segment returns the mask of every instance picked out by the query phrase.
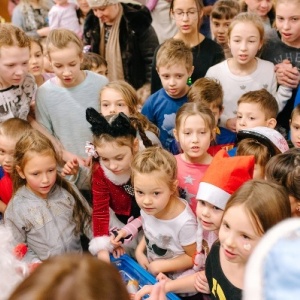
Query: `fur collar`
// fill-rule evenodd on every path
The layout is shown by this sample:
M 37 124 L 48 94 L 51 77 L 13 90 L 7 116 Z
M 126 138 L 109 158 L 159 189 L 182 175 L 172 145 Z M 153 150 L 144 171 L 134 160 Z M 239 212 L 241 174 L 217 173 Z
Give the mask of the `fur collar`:
M 104 175 L 113 183 L 120 186 L 125 184 L 128 183 L 129 179 L 130 179 L 131 173 L 130 171 L 127 173 L 119 175 L 116 175 L 104 166 L 100 159 L 100 163 L 102 170 L 103 168 Z

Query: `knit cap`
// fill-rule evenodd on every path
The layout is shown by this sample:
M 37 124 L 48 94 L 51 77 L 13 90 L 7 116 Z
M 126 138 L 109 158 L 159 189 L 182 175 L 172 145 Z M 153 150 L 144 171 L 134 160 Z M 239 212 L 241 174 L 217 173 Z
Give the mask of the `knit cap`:
M 87 0 L 88 3 L 91 8 L 96 7 L 103 7 L 119 3 L 119 1 L 117 0 Z

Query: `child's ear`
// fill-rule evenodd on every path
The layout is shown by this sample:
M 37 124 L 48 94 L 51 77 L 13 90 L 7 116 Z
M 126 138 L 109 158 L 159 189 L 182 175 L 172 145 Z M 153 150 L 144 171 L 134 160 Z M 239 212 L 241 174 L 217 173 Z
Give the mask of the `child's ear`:
M 276 126 L 277 122 L 275 118 L 270 118 L 267 122 L 267 127 L 274 129 Z
M 139 139 L 137 138 L 135 138 L 133 144 L 133 152 L 134 154 L 138 152 L 139 150 Z
M 25 176 L 22 170 L 21 170 L 20 166 L 17 165 L 16 168 L 16 170 L 19 175 L 22 179 L 25 179 Z
M 223 113 L 224 111 L 224 107 L 223 105 L 220 109 L 220 117 Z
M 211 133 L 211 137 L 210 141 L 211 141 L 215 140 L 216 136 L 216 132 L 217 128 L 216 126 L 212 131 Z
M 194 69 L 194 67 L 193 65 L 189 72 L 188 75 L 189 73 L 189 77 L 191 77 L 193 73 Z
M 175 138 L 178 143 L 179 141 L 178 134 L 176 129 L 173 129 L 173 133 Z
M 296 212 L 297 216 L 300 217 L 300 201 L 297 201 Z
M 175 180 L 173 183 L 173 192 L 175 193 L 177 191 L 178 187 L 178 180 Z

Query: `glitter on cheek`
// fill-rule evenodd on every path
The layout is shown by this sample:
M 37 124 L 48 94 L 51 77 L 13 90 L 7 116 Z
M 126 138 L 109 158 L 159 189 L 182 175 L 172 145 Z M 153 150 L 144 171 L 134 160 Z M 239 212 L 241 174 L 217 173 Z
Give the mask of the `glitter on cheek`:
M 243 247 L 245 250 L 250 251 L 251 249 L 251 245 L 249 244 L 244 244 Z

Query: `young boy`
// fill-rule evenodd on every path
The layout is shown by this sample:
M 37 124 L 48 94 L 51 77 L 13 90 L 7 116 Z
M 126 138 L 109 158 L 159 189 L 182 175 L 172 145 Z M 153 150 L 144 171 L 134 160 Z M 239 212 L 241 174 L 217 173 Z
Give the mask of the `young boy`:
M 237 113 L 236 130 L 237 134 L 241 130 L 243 130 L 260 126 L 268 127 L 274 129 L 277 123 L 276 118 L 278 111 L 278 105 L 276 100 L 265 88 L 260 90 L 252 91 L 246 93 L 242 95 L 238 101 Z M 230 156 L 236 155 L 236 147 L 228 151 Z
M 81 64 L 81 69 L 84 70 L 89 70 L 98 74 L 105 76 L 107 76 L 107 71 L 108 73 L 107 66 L 107 62 L 100 54 L 89 52 L 83 54 L 83 61 Z
M 210 26 L 212 35 L 217 43 L 222 46 L 226 58 L 232 57 L 231 52 L 228 46 L 228 28 L 231 23 L 233 18 L 240 12 L 240 7 L 238 1 L 234 0 L 218 0 L 213 6 L 211 13 L 210 20 Z
M 6 207 L 12 196 L 12 188 L 13 186 L 12 181 L 11 174 L 13 170 L 13 157 L 15 150 L 15 146 L 17 142 L 25 132 L 31 128 L 30 124 L 26 121 L 18 118 L 12 118 L 7 120 L 0 125 L 0 221 L 6 208 Z
M 173 130 L 175 126 L 175 118 L 177 110 L 185 103 L 187 102 L 187 94 L 189 87 L 187 84 L 188 78 L 193 74 L 193 58 L 191 50 L 182 40 L 170 39 L 165 42 L 160 48 L 157 53 L 156 62 L 156 68 L 161 81 L 163 88 L 150 96 L 145 103 L 142 109 L 142 113 L 153 123 L 160 129 L 160 140 L 164 148 L 171 152 L 171 146 L 174 140 Z
M 206 106 L 211 109 L 215 118 L 216 125 L 218 124 L 221 115 L 223 111 L 223 92 L 221 84 L 216 80 L 212 78 L 201 78 L 196 80 L 190 89 L 187 96 L 188 98 L 188 102 L 197 102 Z M 229 130 L 223 127 L 217 126 L 216 129 L 216 135 L 215 139 L 208 150 L 209 153 L 213 156 L 221 149 L 229 150 L 233 148 L 236 141 L 236 134 Z
M 298 104 L 293 110 L 291 114 L 290 123 L 290 137 L 292 145 L 292 147 L 300 148 L 300 104 Z

